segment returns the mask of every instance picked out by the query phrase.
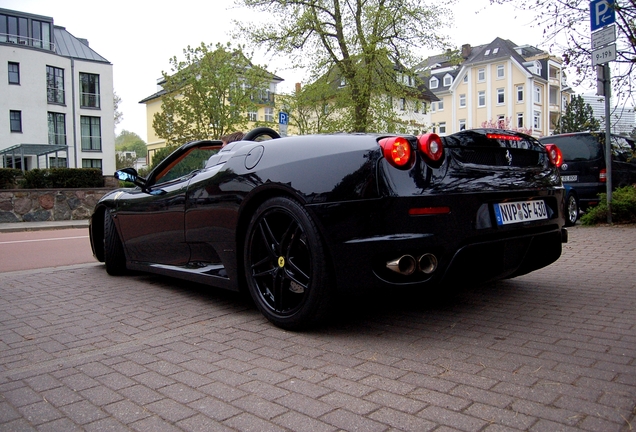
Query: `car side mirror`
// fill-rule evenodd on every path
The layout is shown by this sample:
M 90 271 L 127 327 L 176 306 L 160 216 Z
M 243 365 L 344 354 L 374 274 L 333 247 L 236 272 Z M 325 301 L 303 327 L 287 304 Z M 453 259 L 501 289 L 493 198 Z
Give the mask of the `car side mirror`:
M 146 185 L 146 180 L 138 175 L 136 169 L 132 168 L 125 168 L 114 173 L 115 178 L 122 181 L 131 182 L 137 186 L 141 187 L 143 189 Z

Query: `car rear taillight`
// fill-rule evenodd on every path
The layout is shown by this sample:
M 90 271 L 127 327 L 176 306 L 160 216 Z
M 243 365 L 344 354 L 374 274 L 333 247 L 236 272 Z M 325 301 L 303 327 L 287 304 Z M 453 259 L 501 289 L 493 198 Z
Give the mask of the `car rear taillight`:
M 383 151 L 383 154 L 390 164 L 397 168 L 404 169 L 410 168 L 412 164 L 412 156 L 413 154 L 411 146 L 407 139 L 403 137 L 388 137 L 380 140 L 379 144 Z
M 521 141 L 522 139 L 521 137 L 513 135 L 508 134 L 488 133 L 485 138 L 498 140 L 517 141 Z
M 563 158 L 562 153 L 558 147 L 554 144 L 545 144 L 545 147 L 548 153 L 548 157 L 549 157 L 551 163 L 558 168 L 562 165 L 563 161 Z
M 418 147 L 421 153 L 424 155 L 428 162 L 432 162 L 434 164 L 440 163 L 443 157 L 444 153 L 444 148 L 441 139 L 438 135 L 433 133 L 428 133 L 430 134 L 425 134 L 418 137 Z
M 599 171 L 599 182 L 605 183 L 607 180 L 607 172 L 605 168 L 604 168 Z

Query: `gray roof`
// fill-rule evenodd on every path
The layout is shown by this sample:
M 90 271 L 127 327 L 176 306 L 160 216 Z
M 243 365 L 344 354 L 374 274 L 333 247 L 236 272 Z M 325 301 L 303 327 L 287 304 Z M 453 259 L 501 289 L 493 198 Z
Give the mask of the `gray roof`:
M 58 26 L 54 26 L 54 35 L 55 49 L 56 53 L 62 56 L 77 59 L 109 63 L 109 61 L 97 53 L 88 46 L 88 42 L 84 39 L 78 39 L 68 32 L 64 27 Z

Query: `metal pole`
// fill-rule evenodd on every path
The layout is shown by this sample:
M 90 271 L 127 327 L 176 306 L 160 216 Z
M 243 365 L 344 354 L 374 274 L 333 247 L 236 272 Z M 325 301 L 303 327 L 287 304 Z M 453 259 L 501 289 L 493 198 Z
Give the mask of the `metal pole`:
M 612 198 L 612 158 L 611 125 L 611 120 L 610 116 L 611 110 L 610 106 L 611 92 L 611 83 L 610 68 L 608 62 L 604 66 L 605 118 L 605 143 L 606 177 L 606 184 L 607 206 L 608 210 L 607 215 L 607 223 L 612 225 L 612 208 L 611 204 Z

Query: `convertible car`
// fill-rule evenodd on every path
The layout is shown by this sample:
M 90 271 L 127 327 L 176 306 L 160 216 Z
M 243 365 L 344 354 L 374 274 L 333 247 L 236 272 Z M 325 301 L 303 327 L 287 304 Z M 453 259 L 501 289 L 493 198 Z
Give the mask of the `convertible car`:
M 568 234 L 564 227 L 564 190 L 558 172 L 560 153 L 556 146 L 544 146 L 532 137 L 517 132 L 485 129 L 467 130 L 440 138 L 436 135 L 341 134 L 280 137 L 273 129 L 259 128 L 247 133 L 243 140 L 222 147 L 222 141 L 195 141 L 178 148 L 143 179 L 131 167 L 117 172 L 116 177 L 135 185 L 106 194 L 97 204 L 90 223 L 90 238 L 94 255 L 112 276 L 131 270 L 151 272 L 233 290 L 247 289 L 259 309 L 273 324 L 290 330 L 312 325 L 326 316 L 337 291 L 346 290 L 357 296 L 378 288 L 390 295 L 400 295 L 401 289 L 441 290 L 451 284 L 481 282 L 519 276 L 546 266 L 558 259 Z

